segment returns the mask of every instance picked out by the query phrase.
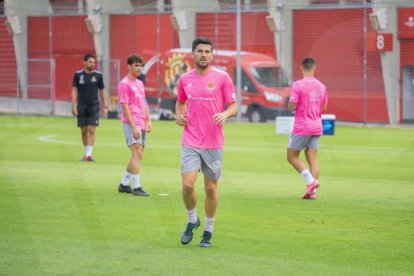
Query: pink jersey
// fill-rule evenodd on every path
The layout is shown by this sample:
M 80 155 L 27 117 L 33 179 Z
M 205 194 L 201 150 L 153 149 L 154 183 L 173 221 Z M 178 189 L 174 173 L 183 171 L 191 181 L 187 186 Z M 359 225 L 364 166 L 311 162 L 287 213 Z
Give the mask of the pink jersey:
M 321 115 L 323 110 L 323 106 L 328 100 L 326 88 L 320 81 L 315 78 L 310 76 L 311 77 L 306 77 L 293 83 L 289 103 L 296 103 L 295 120 L 292 132 L 293 134 L 309 136 L 312 135 L 322 135 L 323 133 Z
M 127 76 L 121 80 L 118 86 L 118 99 L 120 104 L 127 104 L 133 120 L 136 126 L 141 129 L 146 129 L 147 106 L 144 87 L 142 81 L 138 80 L 132 80 Z M 121 121 L 128 124 L 128 121 L 124 113 L 121 108 Z
M 187 102 L 187 124 L 184 128 L 182 139 L 182 144 L 190 147 L 206 149 L 222 149 L 224 145 L 224 137 L 223 126 L 215 124 L 213 117 L 214 114 L 223 112 L 226 105 L 236 101 L 235 89 L 232 81 L 229 75 L 225 72 L 212 66 L 207 75 L 203 76 L 198 75 L 194 69 L 180 76 L 178 84 L 178 93 L 177 100 L 181 103 Z

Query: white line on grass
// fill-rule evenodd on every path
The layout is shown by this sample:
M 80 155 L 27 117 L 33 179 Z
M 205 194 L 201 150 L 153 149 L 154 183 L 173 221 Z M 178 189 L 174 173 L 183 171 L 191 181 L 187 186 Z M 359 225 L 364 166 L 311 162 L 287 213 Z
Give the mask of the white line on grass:
M 414 155 L 414 151 L 410 149 L 406 148 L 375 147 L 365 146 L 359 146 L 353 145 L 349 146 L 329 145 L 323 145 L 319 145 L 322 152 L 324 148 L 328 148 L 332 151 L 343 154 L 355 154 L 359 155 L 367 153 L 374 154 L 405 154 Z M 254 147 L 250 144 L 251 145 L 239 146 L 232 146 L 227 143 L 225 147 L 226 151 L 260 152 L 282 152 L 286 151 L 286 143 L 276 143 L 272 144 L 268 142 L 265 146 L 261 147 Z M 57 139 L 58 135 L 54 134 L 51 134 L 38 137 L 38 141 L 46 142 L 62 144 L 69 144 L 74 145 L 80 143 L 73 141 L 66 141 Z M 148 148 L 175 149 L 179 149 L 181 145 L 174 145 L 148 144 Z M 98 143 L 103 146 L 122 147 L 126 145 L 123 143 Z M 259 145 L 259 142 L 254 145 Z M 264 145 L 261 142 L 260 145 Z
M 64 144 L 78 144 L 77 142 L 67 141 L 63 141 L 55 139 L 56 136 L 57 138 L 57 135 L 51 134 L 52 135 L 47 135 L 38 137 L 38 139 L 39 141 L 55 143 Z

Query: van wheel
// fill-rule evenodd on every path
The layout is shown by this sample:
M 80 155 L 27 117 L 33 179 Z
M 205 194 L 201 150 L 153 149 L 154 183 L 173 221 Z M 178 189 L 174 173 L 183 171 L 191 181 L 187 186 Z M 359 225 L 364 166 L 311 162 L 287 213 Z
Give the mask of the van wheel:
M 248 117 L 250 122 L 256 122 L 254 123 L 261 122 L 265 122 L 266 120 L 265 115 L 263 111 L 260 107 L 252 107 L 254 108 L 250 108 L 248 112 Z

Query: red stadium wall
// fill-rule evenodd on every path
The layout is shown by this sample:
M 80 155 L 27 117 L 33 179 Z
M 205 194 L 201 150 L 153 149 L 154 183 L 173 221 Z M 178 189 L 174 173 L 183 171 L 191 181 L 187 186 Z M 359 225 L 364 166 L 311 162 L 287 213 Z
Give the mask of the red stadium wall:
M 406 40 L 400 41 L 401 45 L 400 59 L 400 63 L 401 67 L 404 66 L 411 65 L 409 66 L 414 66 L 414 39 L 410 39 L 409 41 L 408 39 Z
M 300 79 L 302 75 L 300 67 L 302 58 L 306 56 L 313 56 L 317 62 L 316 77 L 322 81 L 327 87 L 329 95 L 329 113 L 335 114 L 338 120 L 349 121 L 361 121 L 387 123 L 389 122 L 387 110 L 379 52 L 367 52 L 367 71 L 366 94 L 364 90 L 364 35 L 363 31 L 364 21 L 364 9 L 324 9 L 322 10 L 297 10 L 293 12 L 294 19 L 293 28 L 293 79 Z M 368 32 L 373 32 L 370 25 L 367 20 Z
M 236 13 L 198 13 L 196 16 L 196 36 L 206 36 L 211 38 L 216 49 L 236 50 Z M 241 14 L 241 27 L 242 31 L 241 42 L 241 47 L 243 51 L 248 51 L 262 53 L 276 58 L 276 54 L 273 35 L 268 28 L 266 20 L 267 12 L 247 12 Z M 215 25 L 213 22 L 217 22 L 218 26 L 217 25 L 218 31 L 216 36 Z
M 411 17 L 414 17 L 414 8 L 399 8 L 398 11 L 399 22 L 398 27 L 398 37 L 400 40 L 400 45 L 401 49 L 400 56 L 400 63 L 401 67 L 408 65 L 414 65 L 414 22 Z
M 132 53 L 138 53 L 147 61 L 152 57 L 158 54 L 158 50 L 162 53 L 172 48 L 179 47 L 178 38 L 172 27 L 170 19 L 171 14 L 159 14 L 159 27 L 160 31 L 159 38 L 159 42 L 157 42 L 157 15 L 110 15 L 110 42 L 111 48 L 110 53 L 111 59 L 116 59 L 120 61 L 120 78 L 122 79 L 127 73 L 126 58 Z M 159 80 L 146 78 L 147 83 L 157 82 Z M 114 95 L 114 90 L 110 92 Z
M 400 40 L 400 64 L 401 68 L 400 73 L 400 77 L 402 80 L 403 66 L 414 66 L 414 22 L 412 18 L 414 15 L 414 8 L 398 8 L 398 37 Z M 403 90 L 401 87 L 400 96 L 400 100 L 401 98 L 400 104 L 402 107 L 400 111 L 400 117 L 404 121 L 403 114 Z
M 16 61 L 13 43 L 12 37 L 8 33 L 5 26 L 4 22 L 6 18 L 4 17 L 0 17 L 0 80 L 0 96 L 16 97 L 17 93 L 17 70 Z
M 29 38 L 28 36 L 28 54 L 29 58 L 49 58 L 50 46 L 52 47 L 52 54 L 55 61 L 55 77 L 56 83 L 55 94 L 56 100 L 60 100 L 69 101 L 71 96 L 71 84 L 75 71 L 83 68 L 83 56 L 88 52 L 94 52 L 93 36 L 87 30 L 84 20 L 85 16 L 64 16 L 52 17 L 51 23 L 52 25 L 52 40 L 50 44 L 49 31 L 49 17 L 33 17 L 28 17 Z M 41 92 L 37 91 L 36 95 L 40 98 L 49 98 L 49 90 Z M 42 80 L 31 79 L 34 82 Z M 36 66 L 34 63 L 30 66 Z M 31 77 L 29 72 L 29 81 Z

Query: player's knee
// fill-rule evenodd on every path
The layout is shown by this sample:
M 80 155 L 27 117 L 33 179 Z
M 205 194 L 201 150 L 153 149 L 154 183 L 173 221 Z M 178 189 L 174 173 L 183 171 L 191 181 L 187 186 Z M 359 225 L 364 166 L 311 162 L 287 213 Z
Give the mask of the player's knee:
M 185 193 L 190 194 L 194 192 L 194 184 L 192 182 L 188 181 L 184 181 L 182 185 L 183 191 Z
M 296 157 L 291 155 L 287 155 L 287 161 L 291 164 L 293 164 L 295 160 Z
M 211 185 L 206 187 L 205 188 L 205 192 L 207 197 L 215 197 L 217 193 L 217 189 L 216 186 Z

